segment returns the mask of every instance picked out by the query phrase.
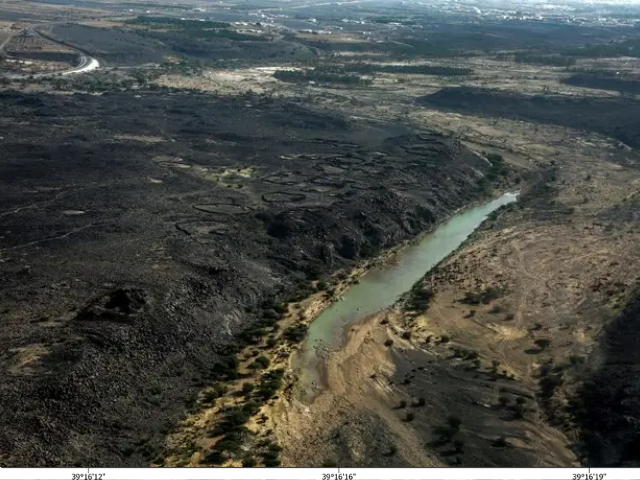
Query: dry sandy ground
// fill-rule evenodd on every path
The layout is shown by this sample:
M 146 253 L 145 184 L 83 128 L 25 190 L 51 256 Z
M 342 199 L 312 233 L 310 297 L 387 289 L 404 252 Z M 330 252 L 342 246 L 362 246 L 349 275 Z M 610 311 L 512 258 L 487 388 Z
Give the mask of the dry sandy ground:
M 401 464 L 429 467 L 446 465 L 434 455 L 421 447 L 422 443 L 416 432 L 407 428 L 401 417 L 390 407 L 398 403 L 399 397 L 387 380 L 395 372 L 395 366 L 384 343 L 389 336 L 386 330 L 379 325 L 380 317 L 373 317 L 351 330 L 345 348 L 332 354 L 326 365 L 325 379 L 327 388 L 308 405 L 298 400 L 295 393 L 284 398 L 267 412 L 271 419 L 271 424 L 285 449 L 283 453 L 283 465 L 288 466 L 312 465 L 319 466 L 336 458 L 336 447 L 348 449 L 354 466 L 363 466 L 371 464 L 372 442 L 384 453 L 393 445 L 398 450 L 399 460 Z M 343 438 L 335 439 L 336 426 L 354 423 L 354 428 L 342 431 Z M 385 437 L 393 437 L 392 444 Z

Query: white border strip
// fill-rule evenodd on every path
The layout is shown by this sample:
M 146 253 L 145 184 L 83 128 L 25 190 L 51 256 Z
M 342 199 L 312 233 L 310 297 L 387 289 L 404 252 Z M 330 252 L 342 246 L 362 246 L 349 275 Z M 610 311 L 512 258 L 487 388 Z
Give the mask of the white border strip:
M 592 469 L 575 467 L 577 468 L 413 468 L 406 469 L 392 468 L 228 468 L 74 468 L 30 469 L 0 468 L 0 480 L 184 480 L 207 480 L 211 479 L 238 480 L 421 480 L 431 479 L 476 480 L 640 480 L 640 469 Z

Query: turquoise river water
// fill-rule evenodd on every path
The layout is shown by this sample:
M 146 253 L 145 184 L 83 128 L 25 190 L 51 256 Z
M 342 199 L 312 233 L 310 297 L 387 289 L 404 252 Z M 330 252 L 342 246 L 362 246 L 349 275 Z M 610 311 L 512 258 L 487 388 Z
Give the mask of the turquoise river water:
M 439 227 L 431 234 L 424 237 L 421 241 L 402 250 L 387 263 L 373 268 L 360 277 L 360 283 L 350 286 L 337 301 L 327 308 L 311 323 L 307 338 L 294 358 L 294 366 L 299 373 L 298 386 L 306 398 L 320 387 L 321 377 L 320 372 L 322 355 L 329 354 L 331 350 L 339 347 L 343 341 L 345 329 L 355 323 L 392 305 L 419 280 L 441 261 L 457 249 L 480 225 L 488 215 L 502 206 L 517 200 L 517 193 L 507 193 L 499 198 L 484 204 L 461 212 Z

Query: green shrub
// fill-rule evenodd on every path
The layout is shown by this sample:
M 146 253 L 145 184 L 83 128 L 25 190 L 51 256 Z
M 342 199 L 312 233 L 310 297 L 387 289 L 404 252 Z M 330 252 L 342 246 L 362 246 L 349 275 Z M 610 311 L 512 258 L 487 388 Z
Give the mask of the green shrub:
M 534 342 L 541 350 L 543 350 L 550 346 L 551 342 L 550 340 L 546 339 L 539 339 Z
M 273 305 L 273 308 L 277 313 L 282 314 L 286 314 L 288 311 L 288 305 L 284 303 L 277 303 Z
M 502 294 L 501 290 L 495 287 L 489 287 L 479 292 L 472 292 L 470 291 L 466 292 L 461 302 L 465 304 L 472 305 L 488 304 L 492 301 L 500 297 Z
M 430 303 L 434 296 L 433 290 L 429 288 L 424 288 L 421 281 L 420 281 L 414 285 L 410 291 L 408 300 L 407 304 L 409 308 L 413 310 L 424 311 L 428 309 Z
M 258 356 L 255 361 L 256 362 L 265 369 L 269 367 L 270 363 L 269 359 L 263 355 Z
M 257 393 L 259 397 L 266 401 L 273 397 L 282 386 L 282 378 L 285 372 L 281 369 L 277 369 L 263 374 L 260 380 L 260 382 L 257 388 Z
M 298 343 L 304 340 L 308 332 L 308 326 L 304 324 L 299 324 L 287 328 L 283 333 L 283 336 L 285 339 L 295 343 Z
M 212 367 L 211 371 L 214 376 L 218 377 L 222 380 L 232 380 L 237 378 L 237 370 L 239 366 L 239 362 L 236 355 L 226 355 L 228 356 L 221 357 L 218 363 L 217 363 Z
M 371 80 L 356 75 L 333 72 L 317 67 L 316 69 L 310 70 L 277 70 L 273 75 L 277 80 L 293 83 L 308 83 L 312 81 L 323 84 L 365 85 L 372 84 Z
M 242 392 L 244 395 L 248 395 L 249 394 L 253 391 L 255 387 L 252 383 L 248 382 L 246 382 L 242 384 Z

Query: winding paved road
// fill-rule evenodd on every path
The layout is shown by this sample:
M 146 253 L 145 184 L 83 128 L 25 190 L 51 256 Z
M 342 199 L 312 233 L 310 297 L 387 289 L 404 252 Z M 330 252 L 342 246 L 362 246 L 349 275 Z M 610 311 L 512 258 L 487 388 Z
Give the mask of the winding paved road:
M 11 35 L 0 44 L 0 54 L 8 43 L 16 36 L 26 31 L 38 36 L 48 41 L 64 46 L 73 50 L 79 54 L 80 63 L 76 67 L 67 70 L 43 73 L 39 74 L 14 74 L 6 75 L 6 77 L 12 79 L 35 78 L 40 78 L 50 76 L 79 74 L 96 70 L 101 67 L 98 60 L 90 56 L 85 52 L 64 42 L 58 40 L 53 37 L 43 33 L 35 28 L 37 27 L 56 24 L 53 23 L 49 24 L 42 24 L 30 26 L 26 29 Z

